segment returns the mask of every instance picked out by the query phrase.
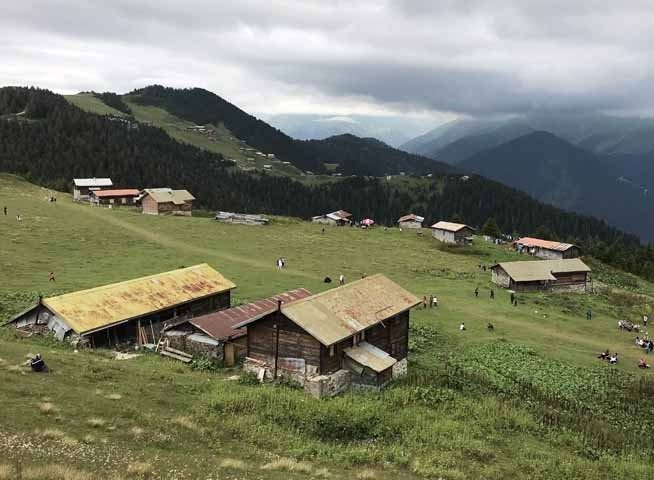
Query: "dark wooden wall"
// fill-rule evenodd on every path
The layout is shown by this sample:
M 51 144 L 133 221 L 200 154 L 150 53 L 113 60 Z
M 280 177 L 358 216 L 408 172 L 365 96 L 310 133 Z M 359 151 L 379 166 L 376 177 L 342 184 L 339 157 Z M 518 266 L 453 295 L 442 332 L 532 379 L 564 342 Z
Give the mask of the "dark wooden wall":
M 394 317 L 372 327 L 365 332 L 365 341 L 385 351 L 398 360 L 401 360 L 407 357 L 408 353 L 409 317 L 409 311 L 405 311 Z
M 305 360 L 306 364 L 316 367 L 320 373 L 321 344 L 314 338 L 279 312 L 275 312 L 248 326 L 247 346 L 248 356 L 271 364 L 274 362 L 276 345 L 277 325 L 279 333 L 279 348 L 278 357 L 301 358 Z

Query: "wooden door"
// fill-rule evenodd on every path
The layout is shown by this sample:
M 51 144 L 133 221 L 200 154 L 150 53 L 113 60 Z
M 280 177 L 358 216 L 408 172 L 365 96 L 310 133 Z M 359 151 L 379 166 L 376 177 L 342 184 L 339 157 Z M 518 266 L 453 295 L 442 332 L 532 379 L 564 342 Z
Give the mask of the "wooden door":
M 231 367 L 235 365 L 235 345 L 232 343 L 224 343 L 224 363 L 226 367 Z

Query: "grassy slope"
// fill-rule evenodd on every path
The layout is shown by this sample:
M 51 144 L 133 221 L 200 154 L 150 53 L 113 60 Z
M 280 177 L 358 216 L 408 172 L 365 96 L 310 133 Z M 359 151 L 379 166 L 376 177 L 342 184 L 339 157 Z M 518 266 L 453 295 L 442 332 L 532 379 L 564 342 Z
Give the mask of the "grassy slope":
M 64 96 L 69 102 L 83 110 L 91 113 L 95 113 L 101 115 L 111 115 L 123 117 L 126 116 L 126 114 L 107 105 L 92 94 L 88 93 L 79 93 L 81 94 L 69 95 Z
M 236 478 L 307 478 L 303 473 L 285 474 L 258 468 L 280 453 L 309 460 L 314 472 L 326 466 L 336 478 L 353 477 L 358 463 L 370 464 L 378 478 L 451 477 L 509 478 L 533 468 L 528 478 L 592 478 L 603 478 L 607 471 L 620 478 L 633 478 L 641 463 L 627 458 L 606 456 L 592 462 L 575 453 L 583 448 L 574 433 L 549 435 L 546 443 L 534 417 L 518 408 L 510 409 L 489 397 L 473 398 L 449 392 L 448 399 L 421 406 L 403 398 L 414 390 L 397 388 L 379 397 L 374 395 L 321 402 L 309 399 L 299 392 L 242 386 L 225 379 L 231 371 L 212 375 L 190 372 L 187 368 L 149 356 L 126 362 L 109 361 L 102 353 L 74 353 L 63 347 L 35 340 L 16 341 L 5 333 L 0 338 L 0 384 L 0 439 L 0 465 L 22 459 L 28 467 L 41 463 L 62 463 L 61 452 L 69 465 L 85 470 L 125 472 L 126 465 L 145 458 L 164 479 L 172 469 L 182 472 L 177 478 L 216 475 L 223 457 L 236 457 L 249 463 L 248 472 L 232 471 Z M 74 204 L 67 195 L 59 194 L 56 206 L 46 202 L 50 192 L 27 184 L 10 176 L 0 176 L 0 207 L 8 205 L 9 217 L 0 216 L 0 265 L 4 277 L 0 285 L 0 318 L 29 305 L 37 296 L 87 288 L 206 261 L 238 284 L 235 301 L 246 301 L 302 286 L 316 292 L 328 287 L 320 280 L 343 272 L 348 281 L 366 273 L 383 272 L 418 295 L 436 293 L 441 305 L 437 310 L 415 311 L 411 323 L 437 329 L 438 343 L 413 356 L 413 371 L 435 367 L 445 352 L 499 340 L 532 347 L 539 353 L 584 368 L 598 365 L 593 354 L 607 347 L 623 355 L 622 371 L 637 374 L 635 364 L 640 352 L 631 346 L 631 335 L 618 333 L 614 321 L 621 317 L 634 318 L 652 299 L 653 285 L 609 271 L 605 277 L 637 283 L 640 298 L 624 292 L 597 296 L 570 296 L 522 295 L 519 307 L 510 306 L 507 292 L 497 289 L 495 302 L 488 300 L 489 276 L 476 266 L 516 258 L 514 253 L 479 241 L 469 256 L 442 251 L 429 236 L 391 230 L 328 229 L 323 236 L 320 226 L 279 219 L 266 228 L 218 224 L 205 218 L 156 218 L 128 210 L 109 210 Z M 382 413 L 395 404 L 406 430 L 372 444 L 345 444 L 289 432 L 283 421 L 272 420 L 262 413 L 275 402 L 292 412 L 345 412 L 354 407 Z M 51 376 L 20 375 L 13 367 L 37 349 L 58 372 Z M 49 449 L 36 456 L 15 445 L 42 439 L 46 428 L 61 430 L 69 437 L 44 440 Z M 45 415 L 38 412 L 39 402 L 53 401 L 60 413 Z M 279 273 L 273 264 L 280 254 L 287 258 L 288 269 Z M 107 451 L 118 467 L 109 468 L 100 458 Z M 92 428 L 87 419 L 98 416 L 108 424 Z M 584 319 L 588 305 L 595 311 L 592 323 Z M 497 326 L 494 337 L 484 327 L 489 320 Z M 56 286 L 47 282 L 50 270 L 57 272 Z M 469 329 L 462 335 L 456 330 L 463 320 Z M 111 392 L 124 396 L 120 401 L 105 398 Z M 476 285 L 482 290 L 479 300 L 472 296 Z M 386 418 L 379 423 L 392 425 L 398 419 Z M 19 224 L 14 217 L 18 211 L 25 218 Z M 80 459 L 83 453 L 93 468 Z
M 125 103 L 131 108 L 134 118 L 142 122 L 148 122 L 163 129 L 174 139 L 203 149 L 222 154 L 226 158 L 234 160 L 239 166 L 254 167 L 261 170 L 264 164 L 272 164 L 273 168 L 271 172 L 275 174 L 292 176 L 296 177 L 300 174 L 299 170 L 291 165 L 284 165 L 280 162 L 273 162 L 251 152 L 243 152 L 238 148 L 242 146 L 238 141 L 224 125 L 213 126 L 217 133 L 213 140 L 201 133 L 186 131 L 185 128 L 195 124 L 181 119 L 160 108 L 140 105 L 130 101 L 129 97 L 123 97 Z M 124 114 L 106 105 L 91 94 L 78 94 L 65 96 L 68 101 L 88 112 L 103 115 L 111 115 L 125 116 Z

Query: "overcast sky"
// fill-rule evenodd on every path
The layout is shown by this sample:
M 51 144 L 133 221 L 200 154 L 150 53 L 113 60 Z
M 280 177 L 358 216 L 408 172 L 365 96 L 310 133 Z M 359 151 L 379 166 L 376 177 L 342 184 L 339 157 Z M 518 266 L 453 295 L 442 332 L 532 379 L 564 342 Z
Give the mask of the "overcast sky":
M 654 113 L 654 0 L 367 0 L 347 2 L 338 0 L 185 0 L 0 0 L 0 85 L 39 85 L 65 94 L 85 90 L 124 92 L 153 83 L 179 87 L 205 87 L 247 110 L 261 114 L 294 112 L 432 115 L 436 119 L 468 114 L 520 113 L 532 110 L 599 111 L 646 114 Z

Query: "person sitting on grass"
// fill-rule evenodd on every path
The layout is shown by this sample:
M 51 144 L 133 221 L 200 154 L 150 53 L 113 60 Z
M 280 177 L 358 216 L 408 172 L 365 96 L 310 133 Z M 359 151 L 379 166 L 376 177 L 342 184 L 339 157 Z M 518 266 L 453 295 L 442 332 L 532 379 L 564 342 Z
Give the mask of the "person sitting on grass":
M 606 349 L 606 351 L 600 353 L 597 358 L 604 360 L 608 360 L 610 356 L 609 349 Z
M 646 364 L 643 358 L 640 358 L 638 364 L 638 368 L 644 369 L 646 368 L 650 368 L 650 365 Z
M 465 324 L 463 323 L 461 323 L 459 329 L 461 331 L 465 331 L 466 329 Z
M 640 342 L 641 342 L 640 338 L 641 337 L 637 336 L 634 341 L 634 344 L 637 346 L 641 346 Z
M 614 353 L 611 357 L 610 355 L 609 362 L 610 364 L 615 365 L 618 363 L 618 353 Z

